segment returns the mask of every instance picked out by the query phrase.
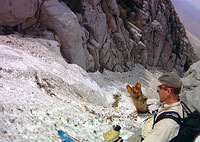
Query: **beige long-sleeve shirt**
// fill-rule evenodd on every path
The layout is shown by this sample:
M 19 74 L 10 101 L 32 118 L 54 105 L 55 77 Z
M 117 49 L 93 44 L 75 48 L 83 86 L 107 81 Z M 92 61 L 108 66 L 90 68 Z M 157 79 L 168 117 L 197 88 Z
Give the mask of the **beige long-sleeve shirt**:
M 180 127 L 178 123 L 177 125 L 177 122 L 169 118 L 164 119 L 160 121 L 155 124 L 153 129 L 152 129 L 154 118 L 154 116 L 153 116 L 146 121 L 142 130 L 142 137 L 145 139 L 141 142 L 168 142 L 173 138 L 178 135 L 179 129 Z M 168 105 L 166 103 L 163 107 L 159 108 L 158 113 L 157 111 L 157 116 L 163 112 L 171 111 L 175 111 L 176 112 L 182 117 L 183 117 L 183 110 L 181 105 L 180 102 L 178 102 L 176 103 Z

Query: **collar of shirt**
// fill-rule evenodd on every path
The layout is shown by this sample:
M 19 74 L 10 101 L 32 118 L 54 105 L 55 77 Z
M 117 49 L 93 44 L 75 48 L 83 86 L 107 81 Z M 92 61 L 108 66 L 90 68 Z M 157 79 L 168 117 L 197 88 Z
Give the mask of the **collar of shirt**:
M 163 112 L 161 111 L 166 111 L 171 108 L 175 106 L 176 106 L 180 105 L 180 101 L 172 104 L 164 104 L 158 109 L 158 113 Z
M 180 101 L 172 104 L 164 104 L 164 108 L 172 107 L 175 106 L 180 105 Z

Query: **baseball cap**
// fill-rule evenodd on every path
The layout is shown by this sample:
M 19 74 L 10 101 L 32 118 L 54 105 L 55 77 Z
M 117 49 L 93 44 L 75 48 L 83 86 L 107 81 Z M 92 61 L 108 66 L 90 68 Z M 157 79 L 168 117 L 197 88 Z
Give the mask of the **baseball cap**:
M 169 86 L 167 87 L 177 88 L 181 88 L 182 84 L 182 82 L 179 76 L 176 74 L 172 72 L 168 72 L 170 73 L 165 73 L 158 78 L 158 81 L 164 85 Z

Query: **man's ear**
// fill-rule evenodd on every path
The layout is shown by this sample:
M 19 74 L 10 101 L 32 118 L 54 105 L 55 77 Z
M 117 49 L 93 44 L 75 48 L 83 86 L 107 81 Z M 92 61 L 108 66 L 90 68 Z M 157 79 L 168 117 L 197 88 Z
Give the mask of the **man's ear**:
M 170 92 L 171 91 L 167 89 L 167 91 L 168 93 L 165 94 L 167 98 L 171 98 L 173 96 Z
M 168 98 L 174 97 L 172 96 L 174 95 L 172 90 L 169 88 L 167 88 L 168 94 L 166 94 Z
M 172 89 L 168 88 L 167 87 L 168 92 L 173 95 L 174 91 Z
M 168 94 L 171 94 L 171 91 L 168 87 L 167 90 Z

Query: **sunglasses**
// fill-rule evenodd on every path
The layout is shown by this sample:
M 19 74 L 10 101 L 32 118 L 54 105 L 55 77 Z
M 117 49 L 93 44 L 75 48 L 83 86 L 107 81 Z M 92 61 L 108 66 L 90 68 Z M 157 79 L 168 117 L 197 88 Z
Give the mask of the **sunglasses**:
M 157 85 L 157 92 L 160 92 L 161 89 L 165 90 L 170 89 L 170 90 L 174 91 L 173 88 L 171 88 L 167 86 L 163 85 L 159 85 L 158 87 Z

